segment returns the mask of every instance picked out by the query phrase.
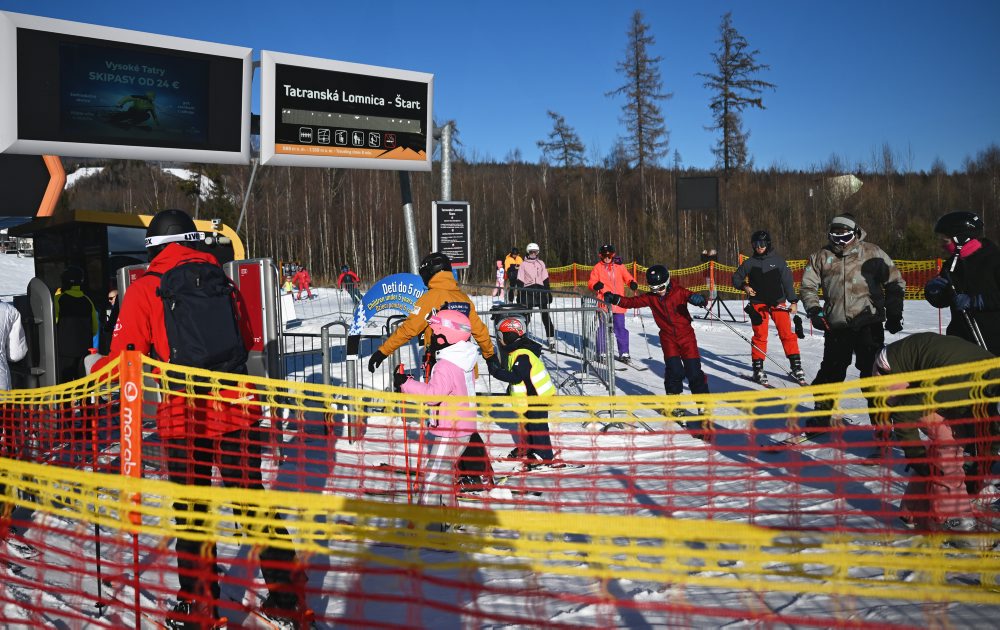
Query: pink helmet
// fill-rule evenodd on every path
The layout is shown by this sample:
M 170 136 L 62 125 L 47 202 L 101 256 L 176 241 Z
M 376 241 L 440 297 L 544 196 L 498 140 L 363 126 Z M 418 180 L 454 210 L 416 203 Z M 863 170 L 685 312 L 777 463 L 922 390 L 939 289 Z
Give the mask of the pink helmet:
M 429 318 L 428 322 L 434 335 L 438 335 L 443 336 L 447 344 L 453 344 L 470 339 L 472 330 L 469 318 L 460 312 L 452 310 L 442 310 Z

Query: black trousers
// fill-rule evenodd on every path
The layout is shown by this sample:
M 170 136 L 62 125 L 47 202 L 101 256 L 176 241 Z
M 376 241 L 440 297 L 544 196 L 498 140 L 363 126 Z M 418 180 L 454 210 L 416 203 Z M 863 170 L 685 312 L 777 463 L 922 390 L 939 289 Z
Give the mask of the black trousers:
M 847 370 L 853 360 L 862 378 L 871 376 L 874 360 L 884 344 L 884 332 L 881 322 L 874 322 L 859 329 L 845 328 L 832 329 L 825 332 L 823 358 L 818 372 L 812 384 L 821 384 L 846 381 Z
M 224 486 L 251 489 L 263 489 L 261 470 L 261 431 L 256 426 L 231 432 L 213 438 L 204 437 L 166 440 L 168 474 L 170 481 L 184 485 L 211 486 L 213 466 L 218 466 Z M 214 543 L 177 537 L 176 550 L 178 557 L 179 598 L 191 600 L 219 599 L 219 588 L 215 575 L 216 548 Z M 296 560 L 294 551 L 267 546 L 260 551 L 261 572 L 270 591 L 282 600 L 283 608 L 295 608 L 298 598 L 294 590 L 291 566 Z M 177 524 L 181 528 L 186 526 L 201 527 L 208 508 L 206 504 L 176 502 L 174 506 Z M 268 527 L 266 532 L 280 536 L 289 535 L 285 527 Z M 236 511 L 251 517 L 255 516 L 255 509 L 247 508 Z

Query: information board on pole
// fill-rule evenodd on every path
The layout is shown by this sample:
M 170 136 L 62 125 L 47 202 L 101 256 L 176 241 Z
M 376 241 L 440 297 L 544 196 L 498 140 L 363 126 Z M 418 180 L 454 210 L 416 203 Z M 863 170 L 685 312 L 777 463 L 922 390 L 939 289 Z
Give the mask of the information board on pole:
M 267 51 L 261 52 L 261 164 L 277 165 L 417 171 L 431 171 L 433 75 L 424 73 Z
M 453 268 L 469 268 L 471 259 L 471 240 L 470 203 L 460 201 L 434 201 L 432 205 L 432 237 L 433 251 L 441 252 L 448 256 Z
M 0 152 L 212 163 L 250 163 L 250 94 L 252 79 L 252 49 L 188 39 L 0 11 Z

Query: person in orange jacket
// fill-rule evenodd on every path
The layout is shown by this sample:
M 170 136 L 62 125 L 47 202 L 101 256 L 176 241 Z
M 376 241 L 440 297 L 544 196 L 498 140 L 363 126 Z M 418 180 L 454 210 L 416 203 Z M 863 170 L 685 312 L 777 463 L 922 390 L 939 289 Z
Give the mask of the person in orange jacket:
M 615 248 L 610 244 L 604 244 L 599 249 L 600 260 L 592 269 L 587 286 L 596 293 L 599 308 L 606 311 L 608 307 L 603 298 L 606 292 L 623 295 L 625 286 L 636 292 L 638 284 L 624 265 L 616 263 Z M 625 321 L 626 308 L 615 305 L 611 307 L 614 332 L 617 344 L 619 360 L 626 363 L 630 362 L 629 343 L 629 335 Z M 599 356 L 604 353 L 606 341 L 605 327 L 599 326 L 597 331 L 596 350 Z

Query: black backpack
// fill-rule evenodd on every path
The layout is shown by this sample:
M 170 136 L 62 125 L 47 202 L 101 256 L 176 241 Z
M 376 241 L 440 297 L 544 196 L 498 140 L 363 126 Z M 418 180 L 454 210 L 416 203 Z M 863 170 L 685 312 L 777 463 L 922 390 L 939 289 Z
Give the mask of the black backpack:
M 164 309 L 164 320 L 170 351 L 169 363 L 221 372 L 245 374 L 248 352 L 239 328 L 234 285 L 219 265 L 202 261 L 186 261 L 162 274 L 151 272 L 162 278 L 156 294 L 161 298 Z

